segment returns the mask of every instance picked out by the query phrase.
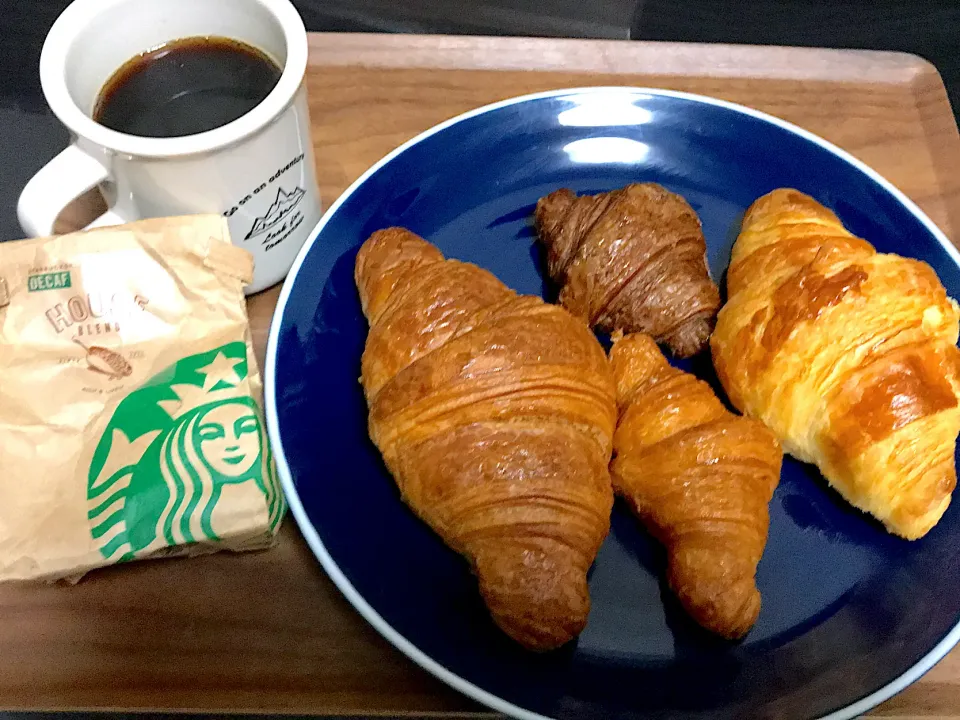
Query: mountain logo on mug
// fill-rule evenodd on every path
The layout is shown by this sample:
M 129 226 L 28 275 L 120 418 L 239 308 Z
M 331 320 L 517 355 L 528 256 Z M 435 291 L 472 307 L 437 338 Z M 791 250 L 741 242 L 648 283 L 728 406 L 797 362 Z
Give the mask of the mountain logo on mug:
M 273 228 L 291 213 L 297 204 L 301 201 L 305 194 L 304 190 L 298 187 L 288 193 L 280 186 L 275 200 L 264 215 L 256 218 L 250 230 L 244 239 L 248 240 Z

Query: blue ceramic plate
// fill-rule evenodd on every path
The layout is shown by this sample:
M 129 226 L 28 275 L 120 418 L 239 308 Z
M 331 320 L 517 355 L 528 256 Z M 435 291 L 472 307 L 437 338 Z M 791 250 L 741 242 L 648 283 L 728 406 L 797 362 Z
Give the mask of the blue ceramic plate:
M 530 219 L 537 199 L 560 186 L 594 194 L 637 181 L 655 181 L 686 197 L 702 218 L 713 276 L 722 279 L 743 212 L 754 199 L 776 187 L 792 185 L 834 209 L 849 229 L 884 250 L 930 262 L 953 297 L 960 297 L 960 255 L 913 203 L 873 171 L 816 136 L 761 113 L 712 99 L 655 90 L 603 88 L 553 92 L 506 101 L 448 121 L 399 148 L 360 178 L 323 217 L 286 280 L 271 330 L 266 369 L 268 426 L 292 512 L 319 561 L 350 602 L 386 638 L 424 668 L 474 699 L 517 718 L 848 718 L 860 714 L 918 678 L 956 643 L 960 632 L 960 525 L 956 503 L 927 537 L 912 543 L 889 536 L 877 522 L 847 506 L 814 469 L 787 458 L 772 505 L 769 540 L 757 576 L 764 603 L 758 621 L 744 641 L 732 644 L 709 637 L 680 611 L 663 584 L 664 554 L 622 505 L 614 507 L 612 528 L 590 575 L 592 609 L 586 629 L 576 643 L 544 656 L 523 651 L 498 631 L 484 609 L 468 567 L 405 507 L 366 432 L 366 405 L 357 379 L 367 327 L 352 278 L 356 249 L 375 229 L 404 225 L 436 244 L 447 256 L 484 266 L 517 291 L 551 297 Z M 712 381 L 709 353 L 684 366 Z

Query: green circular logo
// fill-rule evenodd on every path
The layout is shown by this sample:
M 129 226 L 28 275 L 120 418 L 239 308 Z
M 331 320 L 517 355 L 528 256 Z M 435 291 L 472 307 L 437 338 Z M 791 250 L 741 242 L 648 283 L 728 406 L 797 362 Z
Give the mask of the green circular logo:
M 168 547 L 221 539 L 216 530 L 215 510 L 227 486 L 251 483 L 263 494 L 271 530 L 275 530 L 285 510 L 261 414 L 250 393 L 245 343 L 235 342 L 181 360 L 155 376 L 120 402 L 94 453 L 88 476 L 88 513 L 92 534 L 105 558 L 118 563 Z

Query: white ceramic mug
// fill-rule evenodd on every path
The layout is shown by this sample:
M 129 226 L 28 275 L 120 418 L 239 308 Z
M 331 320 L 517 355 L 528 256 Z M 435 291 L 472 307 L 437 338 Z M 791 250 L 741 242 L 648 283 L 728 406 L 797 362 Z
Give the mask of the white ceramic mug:
M 18 201 L 18 217 L 26 233 L 36 236 L 52 235 L 55 219 L 71 201 L 98 185 L 110 209 L 92 225 L 109 225 L 151 217 L 214 212 L 228 217 L 233 243 L 252 251 L 255 261 L 254 281 L 246 290 L 254 293 L 283 279 L 320 213 L 304 78 L 307 60 L 307 37 L 301 18 L 288 0 L 75 0 L 56 21 L 43 46 L 40 64 L 41 85 L 51 109 L 72 134 L 73 142 L 29 180 Z M 277 85 L 259 105 L 236 120 L 207 132 L 175 138 L 148 138 L 119 133 L 95 122 L 91 116 L 98 94 L 113 73 L 131 58 L 173 40 L 199 36 L 219 36 L 240 40 L 267 53 L 283 70 Z

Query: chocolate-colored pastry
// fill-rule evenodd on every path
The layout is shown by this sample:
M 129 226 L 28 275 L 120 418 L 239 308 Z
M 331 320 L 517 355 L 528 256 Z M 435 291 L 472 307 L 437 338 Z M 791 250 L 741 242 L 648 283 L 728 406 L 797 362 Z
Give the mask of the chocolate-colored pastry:
M 548 250 L 548 270 L 551 277 L 562 286 L 559 301 L 568 311 L 602 331 L 645 332 L 680 357 L 690 357 L 706 347 L 720 303 L 719 290 L 710 277 L 706 262 L 706 246 L 700 222 L 693 208 L 681 197 L 654 183 L 641 183 L 593 196 L 578 197 L 567 188 L 556 191 L 538 201 L 535 215 L 540 240 Z

